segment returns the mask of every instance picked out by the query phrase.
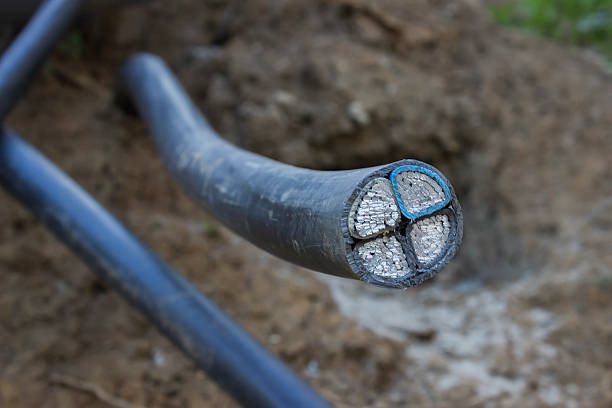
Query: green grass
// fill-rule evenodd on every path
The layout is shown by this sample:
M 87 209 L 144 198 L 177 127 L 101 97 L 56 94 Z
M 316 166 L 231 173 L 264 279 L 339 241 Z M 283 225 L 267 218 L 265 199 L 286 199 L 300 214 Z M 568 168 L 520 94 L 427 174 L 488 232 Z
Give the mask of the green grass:
M 612 0 L 509 0 L 501 5 L 492 7 L 491 11 L 495 19 L 503 25 L 520 27 L 574 46 L 588 46 L 597 49 L 612 59 Z

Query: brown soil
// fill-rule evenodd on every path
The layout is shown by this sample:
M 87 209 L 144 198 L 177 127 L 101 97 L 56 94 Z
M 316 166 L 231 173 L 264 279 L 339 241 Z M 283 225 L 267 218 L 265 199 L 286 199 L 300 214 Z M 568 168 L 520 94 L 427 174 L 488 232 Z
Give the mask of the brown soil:
M 40 149 L 137 234 L 337 406 L 521 406 L 612 406 L 612 251 L 612 183 L 611 179 L 612 78 L 593 55 L 495 27 L 480 0 L 403 0 L 235 1 L 231 2 L 182 0 L 170 2 L 155 1 L 99 15 L 94 28 L 88 27 L 86 54 L 80 58 L 58 51 L 9 118 L 9 124 Z M 164 56 L 217 129 L 241 146 L 290 163 L 324 169 L 359 167 L 408 157 L 428 161 L 444 171 L 454 184 L 465 210 L 465 243 L 455 262 L 427 286 L 405 292 L 386 291 L 335 278 L 326 279 L 273 258 L 232 235 L 193 205 L 167 176 L 143 125 L 112 105 L 114 77 L 119 61 L 138 49 Z M 107 407 L 93 396 L 53 383 L 53 374 L 67 375 L 94 384 L 124 400 L 150 407 L 219 407 L 236 405 L 115 293 L 103 286 L 89 270 L 4 192 L 0 196 L 0 407 Z

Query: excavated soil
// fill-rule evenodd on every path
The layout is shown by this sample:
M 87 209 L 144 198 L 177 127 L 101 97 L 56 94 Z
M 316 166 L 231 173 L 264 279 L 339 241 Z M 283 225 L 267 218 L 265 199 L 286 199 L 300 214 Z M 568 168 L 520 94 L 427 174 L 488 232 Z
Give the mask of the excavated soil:
M 481 0 L 432 0 L 208 1 L 183 0 L 170 2 L 155 1 L 100 13 L 93 23 L 79 28 L 85 41 L 84 53 L 56 51 L 7 123 L 40 149 L 138 235 L 335 405 L 346 407 L 612 407 L 612 167 L 612 76 L 600 58 L 588 51 L 572 49 L 495 26 Z M 164 56 L 216 128 L 235 144 L 292 164 L 323 169 L 361 167 L 406 158 L 422 159 L 440 168 L 454 184 L 465 211 L 465 241 L 455 261 L 427 285 L 404 292 L 376 289 L 357 282 L 321 276 L 277 260 L 227 231 L 190 202 L 167 175 L 143 124 L 114 106 L 113 91 L 116 68 L 127 55 L 143 49 Z M 148 407 L 232 407 L 236 404 L 4 192 L 0 192 L 0 407 L 109 407 L 100 398 L 56 380 L 63 375 L 99 388 L 127 402 Z

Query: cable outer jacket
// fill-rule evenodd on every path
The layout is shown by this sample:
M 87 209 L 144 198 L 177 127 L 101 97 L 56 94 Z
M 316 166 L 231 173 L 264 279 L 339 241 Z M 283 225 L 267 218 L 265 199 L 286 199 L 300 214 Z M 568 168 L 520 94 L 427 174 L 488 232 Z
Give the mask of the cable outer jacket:
M 322 272 L 358 279 L 347 259 L 347 243 L 352 241 L 346 229 L 346 203 L 364 179 L 380 167 L 345 171 L 316 171 L 288 165 L 239 148 L 221 139 L 190 100 L 187 94 L 161 59 L 152 55 L 138 54 L 128 59 L 121 72 L 122 85 L 149 126 L 167 167 L 185 191 L 229 228 L 261 248 L 293 263 Z

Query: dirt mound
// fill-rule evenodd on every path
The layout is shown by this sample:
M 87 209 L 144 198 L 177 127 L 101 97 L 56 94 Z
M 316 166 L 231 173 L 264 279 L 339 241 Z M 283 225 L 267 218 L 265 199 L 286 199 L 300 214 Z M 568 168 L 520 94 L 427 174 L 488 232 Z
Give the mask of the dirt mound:
M 231 2 L 182 0 L 133 6 L 99 17 L 83 59 L 57 54 L 8 122 L 49 156 L 157 251 L 338 406 L 444 406 L 480 405 L 487 403 L 558 405 L 555 392 L 571 384 L 579 390 L 565 397 L 582 405 L 610 401 L 609 359 L 596 357 L 606 354 L 610 336 L 609 269 L 611 171 L 612 82 L 608 73 L 582 53 L 495 27 L 479 2 L 446 0 Z M 454 185 L 465 210 L 465 243 L 457 261 L 423 290 L 406 293 L 360 292 L 364 300 L 400 296 L 400 314 L 416 314 L 429 322 L 426 326 L 387 327 L 388 308 L 359 325 L 339 312 L 345 290 L 330 282 L 334 297 L 312 274 L 266 256 L 218 227 L 182 195 L 167 176 L 142 125 L 118 111 L 111 103 L 116 65 L 131 52 L 145 49 L 165 57 L 216 128 L 238 145 L 293 164 L 325 169 L 360 167 L 410 157 L 430 162 L 444 171 Z M 66 250 L 4 193 L 0 195 L 0 406 L 105 406 L 87 394 L 56 386 L 48 379 L 55 372 L 88 380 L 128 400 L 148 406 L 234 406 L 230 400 Z M 465 332 L 487 334 L 490 320 L 505 322 L 520 334 L 509 346 L 486 347 Z M 478 356 L 460 351 L 450 338 L 478 348 Z M 489 382 L 499 385 L 499 394 L 480 392 Z M 497 327 L 494 338 L 505 338 L 506 325 Z M 532 292 L 525 293 L 532 279 L 539 279 Z M 551 346 L 563 364 L 552 361 Z M 548 361 L 532 369 L 538 356 Z M 460 382 L 476 372 L 474 383 Z M 525 352 L 517 358 L 512 343 Z

